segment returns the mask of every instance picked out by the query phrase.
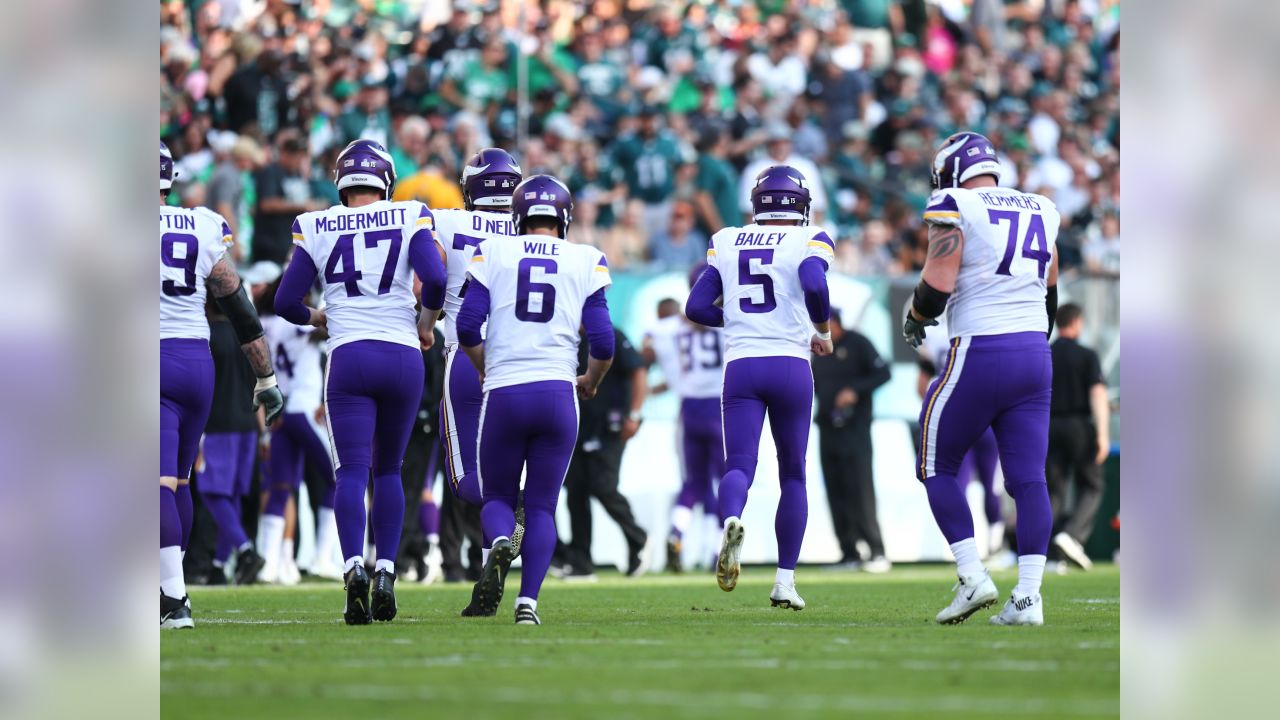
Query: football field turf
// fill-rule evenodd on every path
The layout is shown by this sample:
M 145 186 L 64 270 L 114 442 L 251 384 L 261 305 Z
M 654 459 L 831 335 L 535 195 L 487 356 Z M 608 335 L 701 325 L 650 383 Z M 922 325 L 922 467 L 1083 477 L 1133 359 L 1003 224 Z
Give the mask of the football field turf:
M 1119 717 L 1119 571 L 1112 566 L 1045 578 L 1046 627 L 1004 628 L 987 625 L 1016 580 L 1012 570 L 994 574 L 1002 600 L 960 626 L 936 626 L 932 616 L 950 601 L 954 574 L 948 566 L 898 568 L 885 577 L 801 567 L 796 584 L 809 606 L 801 613 L 768 606 L 773 570 L 748 569 L 734 593 L 721 592 L 710 574 L 656 575 L 633 580 L 606 574 L 598 584 L 570 584 L 548 579 L 540 596 L 541 627 L 514 626 L 511 611 L 520 576 L 514 570 L 498 617 L 466 620 L 456 615 L 469 599 L 470 585 L 398 585 L 399 616 L 391 623 L 347 628 L 340 616 L 344 596 L 338 584 L 192 590 L 196 630 L 161 632 L 161 715 L 173 718 L 495 718 L 663 718 L 770 718 Z

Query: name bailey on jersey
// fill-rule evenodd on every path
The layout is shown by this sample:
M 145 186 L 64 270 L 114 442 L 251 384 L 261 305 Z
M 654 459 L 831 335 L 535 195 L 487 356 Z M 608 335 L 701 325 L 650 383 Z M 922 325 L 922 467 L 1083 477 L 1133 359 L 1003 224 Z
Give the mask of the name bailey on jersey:
M 757 233 L 747 232 L 742 232 L 737 235 L 734 242 L 734 246 L 772 246 L 781 244 L 786 234 L 782 232 Z

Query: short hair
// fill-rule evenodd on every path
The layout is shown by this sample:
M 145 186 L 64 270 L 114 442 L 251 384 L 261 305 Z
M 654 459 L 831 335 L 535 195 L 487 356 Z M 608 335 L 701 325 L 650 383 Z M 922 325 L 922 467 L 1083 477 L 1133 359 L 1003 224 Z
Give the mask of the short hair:
M 1083 311 L 1080 305 L 1073 303 L 1066 303 L 1058 308 L 1055 318 L 1057 327 L 1068 327 L 1083 317 Z
M 671 308 L 674 307 L 678 311 L 680 306 L 678 301 L 676 299 L 668 297 L 660 300 L 658 304 L 658 309 L 660 312 L 664 308 Z

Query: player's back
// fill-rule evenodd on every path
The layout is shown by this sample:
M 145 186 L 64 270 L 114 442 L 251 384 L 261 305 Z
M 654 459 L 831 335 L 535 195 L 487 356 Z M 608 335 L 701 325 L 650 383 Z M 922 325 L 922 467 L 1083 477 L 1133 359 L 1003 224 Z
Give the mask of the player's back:
M 509 212 L 472 211 L 457 209 L 434 210 L 435 238 L 445 252 L 447 277 L 444 313 L 441 324 L 446 346 L 450 347 L 457 344 L 456 318 L 462 303 L 462 291 L 471 259 L 481 242 L 508 238 L 514 236 L 516 232 Z
M 207 279 L 214 266 L 224 255 L 232 240 L 230 229 L 220 215 L 205 208 L 182 208 L 162 206 L 160 210 L 160 339 L 181 338 L 208 339 L 210 335 L 205 310 Z
M 714 234 L 708 253 L 708 263 L 717 268 L 723 287 L 725 362 L 745 357 L 788 356 L 809 359 L 812 328 L 799 279 L 799 265 L 808 256 L 818 256 L 829 264 L 834 260 L 834 244 L 827 233 L 815 226 L 753 225 L 726 228 Z
M 721 329 L 706 327 L 691 323 L 680 317 L 681 326 L 675 337 L 679 360 L 680 379 L 678 388 L 681 398 L 719 398 L 723 386 L 724 338 Z
M 645 339 L 653 351 L 656 362 L 661 369 L 668 389 L 675 394 L 680 395 L 680 382 L 682 374 L 680 352 L 677 337 L 687 323 L 681 315 L 677 314 L 659 320 L 646 332 Z
M 1043 196 L 1002 187 L 986 187 L 975 189 L 954 188 L 935 191 L 923 216 L 928 223 L 959 226 L 964 234 L 962 258 L 955 289 L 947 305 L 946 319 L 951 338 L 1048 330 L 1045 306 L 1047 279 L 1060 224 L 1060 215 L 1053 202 Z
M 329 335 L 328 346 L 330 351 L 346 343 L 358 340 L 377 340 L 418 347 L 419 342 L 416 331 L 416 300 L 413 293 L 413 274 L 409 257 L 409 241 L 418 229 L 433 229 L 433 216 L 423 203 L 415 201 L 389 201 L 383 200 L 358 207 L 334 206 L 326 210 L 303 213 L 294 223 L 294 241 L 310 255 L 316 266 L 322 284 Z
M 489 290 L 490 302 L 485 350 L 485 391 L 511 385 L 551 380 L 574 381 L 577 375 L 579 338 L 584 303 L 589 296 L 610 284 L 607 261 L 599 250 L 546 235 L 525 235 L 481 243 L 471 262 L 471 274 Z

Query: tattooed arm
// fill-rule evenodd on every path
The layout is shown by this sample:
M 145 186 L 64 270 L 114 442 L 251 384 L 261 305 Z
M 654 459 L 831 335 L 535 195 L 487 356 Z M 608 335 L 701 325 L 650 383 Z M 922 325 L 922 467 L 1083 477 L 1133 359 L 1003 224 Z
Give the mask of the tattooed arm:
M 248 299 L 235 267 L 225 257 L 215 264 L 208 278 L 207 286 L 214 299 L 233 324 L 242 343 L 241 347 L 258 378 L 267 377 L 274 373 L 272 359 L 256 313 Z
M 950 295 L 954 290 L 961 263 L 963 243 L 963 233 L 960 228 L 949 224 L 930 223 L 928 255 L 903 328 L 904 339 L 914 347 L 920 347 L 924 340 L 926 327 L 937 324 L 935 318 L 942 314 Z

